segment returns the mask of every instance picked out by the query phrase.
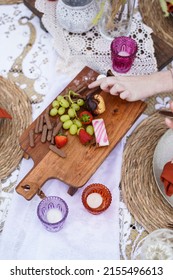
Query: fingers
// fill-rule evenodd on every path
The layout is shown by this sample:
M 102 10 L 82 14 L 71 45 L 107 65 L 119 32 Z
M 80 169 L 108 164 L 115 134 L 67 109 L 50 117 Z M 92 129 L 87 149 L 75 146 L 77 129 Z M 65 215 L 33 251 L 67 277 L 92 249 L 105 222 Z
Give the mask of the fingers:
M 100 86 L 100 85 L 104 79 L 104 78 L 97 80 L 88 85 L 88 88 L 94 88 Z
M 131 95 L 129 91 L 128 90 L 124 90 L 121 94 L 120 92 L 120 98 L 128 101 L 134 101 L 132 100 L 131 99 Z
M 117 83 L 115 84 L 114 84 L 110 90 L 110 94 L 115 95 L 116 95 L 124 91 L 125 90 L 124 86 L 120 85 L 122 84 Z
M 98 86 L 103 87 L 101 86 L 105 87 L 106 84 L 108 86 L 106 87 L 114 85 L 116 82 L 116 78 L 114 77 L 105 77 L 107 78 L 102 78 L 95 81 L 88 85 L 89 88 L 93 88 Z
M 165 122 L 168 127 L 172 129 L 173 129 L 173 120 L 172 122 L 169 118 L 165 118 Z
M 115 81 L 110 79 L 103 79 L 103 80 L 100 85 L 100 88 L 104 91 L 112 93 L 111 92 L 112 88 L 115 87 Z
M 110 92 L 111 94 L 116 95 L 122 90 L 123 90 L 122 86 L 121 86 L 117 83 L 117 79 L 114 77 L 109 77 L 105 78 L 102 78 L 93 82 L 87 86 L 90 88 L 92 88 L 100 86 L 101 89 L 106 92 Z
M 173 113 L 173 101 L 170 101 L 170 108 Z
M 167 118 L 165 118 L 165 122 L 166 124 L 169 128 L 173 129 L 173 121 L 171 119 Z M 170 108 L 173 113 L 173 101 L 170 101 Z
M 118 79 L 118 78 L 114 76 L 115 77 L 110 77 L 102 78 L 93 82 L 87 86 L 90 88 L 92 88 L 100 86 L 100 87 L 103 91 L 108 92 L 112 95 L 119 95 L 121 99 L 126 99 L 128 101 L 133 101 L 133 99 L 131 95 L 130 91 L 125 88 Z M 173 107 L 173 104 L 172 105 Z

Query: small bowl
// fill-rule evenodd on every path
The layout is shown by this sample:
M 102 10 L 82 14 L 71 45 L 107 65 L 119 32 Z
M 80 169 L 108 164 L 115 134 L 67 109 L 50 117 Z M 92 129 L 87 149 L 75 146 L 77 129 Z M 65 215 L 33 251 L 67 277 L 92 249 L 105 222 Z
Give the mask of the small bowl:
M 52 232 L 56 232 L 62 229 L 63 226 L 68 214 L 68 207 L 66 203 L 62 198 L 55 196 L 50 196 L 45 198 L 39 203 L 39 204 L 37 208 L 37 213 L 38 217 L 44 226 L 47 230 Z
M 82 195 L 82 202 L 85 208 L 91 213 L 95 215 L 100 214 L 106 210 L 110 205 L 112 200 L 112 196 L 110 190 L 105 186 L 101 184 L 99 184 L 95 183 L 97 184 L 92 184 L 86 187 L 83 192 Z

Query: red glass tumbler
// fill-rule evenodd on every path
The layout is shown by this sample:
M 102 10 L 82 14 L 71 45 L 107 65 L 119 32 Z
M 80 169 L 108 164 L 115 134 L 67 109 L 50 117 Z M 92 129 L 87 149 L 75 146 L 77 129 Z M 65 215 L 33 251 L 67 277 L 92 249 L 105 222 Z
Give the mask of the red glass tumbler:
M 129 71 L 131 67 L 136 56 L 136 55 L 138 48 L 137 44 L 135 40 L 129 37 L 123 36 L 119 37 L 117 37 L 112 41 L 111 46 L 111 53 L 112 67 L 116 72 L 121 73 L 125 73 Z

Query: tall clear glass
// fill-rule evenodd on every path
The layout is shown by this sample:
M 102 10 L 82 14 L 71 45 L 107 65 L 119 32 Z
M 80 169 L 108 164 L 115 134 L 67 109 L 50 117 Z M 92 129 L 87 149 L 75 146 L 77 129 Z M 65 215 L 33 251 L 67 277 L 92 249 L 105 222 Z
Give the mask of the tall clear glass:
M 135 0 L 111 0 L 109 1 L 105 1 L 104 11 L 102 16 L 98 24 L 99 30 L 101 35 L 107 39 L 112 41 L 115 37 L 124 36 L 128 36 L 130 32 L 133 14 L 134 12 Z

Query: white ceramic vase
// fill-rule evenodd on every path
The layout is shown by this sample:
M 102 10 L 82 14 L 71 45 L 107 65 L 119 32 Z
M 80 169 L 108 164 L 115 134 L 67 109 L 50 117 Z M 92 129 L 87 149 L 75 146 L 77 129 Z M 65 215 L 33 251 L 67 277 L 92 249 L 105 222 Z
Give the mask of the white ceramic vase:
M 86 32 L 92 28 L 93 26 L 92 20 L 93 22 L 93 20 L 96 16 L 98 12 L 98 8 L 97 1 L 93 0 L 73 0 L 75 1 L 69 0 L 59 0 L 57 4 L 56 12 L 56 16 L 59 23 L 62 27 L 63 28 L 70 32 L 77 33 L 81 33 Z

